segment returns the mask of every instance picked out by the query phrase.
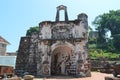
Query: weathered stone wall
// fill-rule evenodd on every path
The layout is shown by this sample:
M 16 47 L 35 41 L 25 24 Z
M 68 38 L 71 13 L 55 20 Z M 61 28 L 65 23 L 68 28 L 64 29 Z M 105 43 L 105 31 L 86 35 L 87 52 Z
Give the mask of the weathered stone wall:
M 87 15 L 83 13 L 78 15 L 78 17 L 76 20 L 70 21 L 68 19 L 66 8 L 66 7 L 62 5 L 58 7 L 57 8 L 57 12 L 56 21 L 45 21 L 40 23 L 39 26 L 40 30 L 39 33 L 33 33 L 33 34 L 26 43 L 25 41 L 26 39 L 24 38 L 20 43 L 17 59 L 16 69 L 22 69 L 37 76 L 43 76 L 60 75 L 71 75 L 79 77 L 84 76 L 89 76 L 91 75 L 90 70 L 90 60 L 88 50 L 88 28 Z M 59 21 L 59 10 L 65 10 L 65 21 Z M 18 62 L 21 61 L 22 57 L 26 57 L 26 58 L 25 62 Z M 24 68 L 19 67 L 23 65 Z
M 16 71 L 18 74 L 22 72 L 24 73 L 27 72 L 30 74 L 31 74 L 35 75 L 36 73 L 37 68 L 36 64 L 37 66 L 36 61 L 37 57 L 36 59 L 37 48 L 38 36 L 37 34 L 34 34 L 30 37 L 21 37 L 20 44 L 18 51 L 16 62 Z
M 55 22 L 48 22 L 50 21 L 43 22 L 39 24 L 41 29 L 40 32 L 39 39 L 38 52 L 39 50 L 42 56 L 41 59 L 41 62 L 37 64 L 42 67 L 39 67 L 37 68 L 39 73 L 38 74 L 46 76 L 44 75 L 47 75 L 48 76 L 56 74 L 80 76 L 90 76 L 90 60 L 88 50 L 88 28 L 87 15 L 82 13 L 82 14 L 79 15 L 77 20 L 67 22 L 63 21 Z M 57 59 L 54 57 L 58 57 Z M 71 46 L 72 44 L 72 48 Z M 45 67 L 45 71 L 44 69 Z
M 15 67 L 16 71 L 20 72 L 18 71 L 26 71 L 29 57 L 29 53 L 30 41 L 30 37 L 21 37 L 20 43 L 17 55 L 16 64 L 16 69 Z

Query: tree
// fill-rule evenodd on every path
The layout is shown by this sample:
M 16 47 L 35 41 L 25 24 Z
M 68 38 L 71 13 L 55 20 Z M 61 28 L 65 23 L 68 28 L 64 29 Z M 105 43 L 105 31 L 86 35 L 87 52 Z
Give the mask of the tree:
M 94 30 L 89 26 L 88 25 L 88 30 L 89 32 Z
M 91 36 L 93 35 L 95 31 L 93 31 L 93 29 L 89 26 L 88 25 L 89 36 L 88 41 L 89 39 L 89 44 L 96 44 L 96 37 Z
M 32 36 L 30 35 L 34 32 L 38 32 L 39 31 L 39 27 L 37 26 L 33 27 L 31 27 L 27 30 L 26 35 L 27 36 Z
M 117 11 L 112 10 L 110 11 L 108 12 L 110 13 L 105 13 L 101 15 L 97 16 L 93 22 L 93 26 L 94 24 L 96 28 L 96 31 L 97 29 L 99 34 L 98 41 L 100 45 L 101 43 L 103 47 L 105 43 L 106 46 L 106 34 L 109 30 L 111 33 L 112 38 L 113 36 L 113 44 L 116 50 L 119 50 L 120 49 L 120 45 L 117 44 L 120 43 L 120 37 L 119 39 L 120 35 L 119 37 L 120 33 L 120 10 L 115 10 Z

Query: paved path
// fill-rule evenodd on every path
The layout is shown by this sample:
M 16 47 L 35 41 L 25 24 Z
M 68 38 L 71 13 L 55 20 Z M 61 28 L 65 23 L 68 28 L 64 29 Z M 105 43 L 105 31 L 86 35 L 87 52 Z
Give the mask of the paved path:
M 37 79 L 37 78 L 33 80 L 105 80 L 105 76 L 108 76 L 113 77 L 113 75 L 111 74 L 102 73 L 98 72 L 92 72 L 92 76 L 90 77 L 83 78 L 79 78 L 67 77 L 63 76 L 65 77 L 61 76 L 54 76 L 50 78 L 46 78 L 42 79 L 42 78 Z

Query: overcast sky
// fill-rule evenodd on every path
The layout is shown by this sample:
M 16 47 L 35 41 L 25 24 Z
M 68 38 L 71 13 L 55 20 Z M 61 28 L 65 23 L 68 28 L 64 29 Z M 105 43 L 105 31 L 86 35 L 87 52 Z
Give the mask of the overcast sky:
M 109 12 L 109 10 L 116 10 L 120 9 L 120 0 L 0 0 L 0 36 L 4 37 L 7 41 L 11 43 L 11 45 L 8 45 L 7 50 L 7 52 L 13 52 L 17 51 L 19 46 L 20 38 L 21 37 L 26 35 L 26 29 L 27 31 L 30 27 L 37 26 L 42 21 L 50 20 L 53 21 L 55 20 L 56 12 L 56 7 L 60 5 L 64 5 L 67 6 L 68 15 L 70 20 L 72 20 L 76 19 L 78 14 L 82 13 L 86 13 L 88 16 L 89 25 L 93 28 L 95 27 L 92 25 L 91 24 L 95 17 L 101 14 Z M 61 15 L 62 17 L 62 14 Z

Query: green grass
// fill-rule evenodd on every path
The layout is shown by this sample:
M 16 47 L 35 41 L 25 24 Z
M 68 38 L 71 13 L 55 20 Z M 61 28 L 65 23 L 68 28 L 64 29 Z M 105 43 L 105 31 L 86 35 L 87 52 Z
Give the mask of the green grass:
M 91 59 L 97 59 L 102 58 L 106 58 L 110 59 L 119 58 L 120 54 L 109 52 L 103 51 L 105 50 L 97 49 L 89 49 Z

